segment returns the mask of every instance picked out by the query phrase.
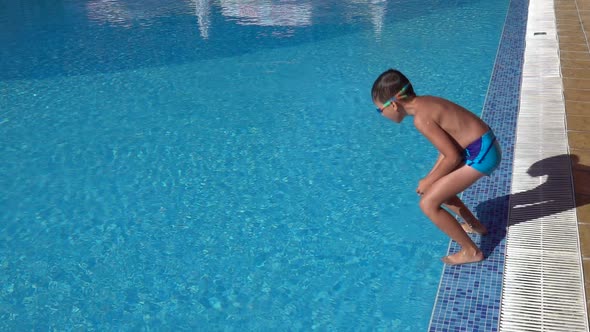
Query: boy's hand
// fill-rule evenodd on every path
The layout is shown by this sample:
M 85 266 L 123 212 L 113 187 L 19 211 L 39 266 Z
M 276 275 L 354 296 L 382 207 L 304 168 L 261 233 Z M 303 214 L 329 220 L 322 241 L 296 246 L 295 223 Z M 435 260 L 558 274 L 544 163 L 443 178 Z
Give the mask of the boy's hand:
M 421 179 L 418 184 L 418 186 L 416 190 L 417 194 L 421 196 L 422 195 L 429 189 L 432 184 L 432 183 L 427 176 L 426 178 Z

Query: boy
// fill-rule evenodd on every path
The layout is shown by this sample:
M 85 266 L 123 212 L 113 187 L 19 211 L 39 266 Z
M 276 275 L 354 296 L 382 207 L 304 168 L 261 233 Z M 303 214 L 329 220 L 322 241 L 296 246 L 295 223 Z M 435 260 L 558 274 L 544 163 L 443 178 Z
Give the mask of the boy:
M 419 181 L 416 191 L 420 197 L 420 208 L 433 223 L 461 246 L 461 250 L 457 253 L 442 258 L 444 263 L 451 265 L 479 262 L 485 258 L 482 252 L 467 234 L 467 232 L 485 235 L 487 230 L 468 209 L 457 195 L 485 175 L 489 175 L 499 165 L 501 158 L 501 149 L 491 129 L 478 117 L 464 108 L 445 99 L 432 96 L 417 96 L 409 80 L 400 72 L 391 68 L 378 77 L 372 87 L 372 99 L 380 114 L 399 124 L 406 116 L 413 116 L 414 126 L 439 150 L 439 157 L 428 175 Z M 461 217 L 466 222 L 460 225 L 453 216 L 442 207 L 443 205 Z

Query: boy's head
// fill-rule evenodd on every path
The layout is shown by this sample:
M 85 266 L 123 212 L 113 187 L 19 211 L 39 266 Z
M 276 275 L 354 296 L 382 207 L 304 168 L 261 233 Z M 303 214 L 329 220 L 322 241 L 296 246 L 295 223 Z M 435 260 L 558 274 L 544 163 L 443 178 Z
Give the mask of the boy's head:
M 412 98 L 416 96 L 413 87 L 406 76 L 403 75 L 399 70 L 389 69 L 381 74 L 374 82 L 371 93 L 373 102 L 385 103 L 395 96 L 398 101 L 405 98 Z M 403 88 L 405 90 L 400 94 L 400 93 Z

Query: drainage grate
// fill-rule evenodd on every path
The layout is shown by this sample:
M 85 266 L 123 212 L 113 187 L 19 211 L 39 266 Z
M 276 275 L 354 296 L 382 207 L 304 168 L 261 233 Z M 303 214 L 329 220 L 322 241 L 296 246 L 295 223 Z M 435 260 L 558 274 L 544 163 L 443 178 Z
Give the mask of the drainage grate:
M 501 306 L 500 332 L 588 331 L 588 323 L 575 207 L 565 125 L 565 111 L 560 73 L 554 9 L 552 0 L 530 2 L 528 31 L 545 31 L 544 35 L 527 31 L 527 38 L 518 124 L 514 158 L 514 164 L 506 247 L 506 254 Z

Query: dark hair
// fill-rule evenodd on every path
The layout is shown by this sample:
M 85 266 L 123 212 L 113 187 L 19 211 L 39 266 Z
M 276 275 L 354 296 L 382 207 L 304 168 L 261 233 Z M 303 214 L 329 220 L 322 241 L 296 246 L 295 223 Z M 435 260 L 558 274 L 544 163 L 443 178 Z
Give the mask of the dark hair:
M 384 102 L 394 96 L 407 84 L 409 85 L 404 94 L 408 97 L 415 97 L 416 95 L 412 86 L 407 77 L 397 70 L 393 69 L 389 69 L 382 73 L 374 82 L 371 93 L 373 101 Z

